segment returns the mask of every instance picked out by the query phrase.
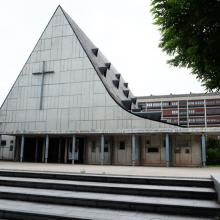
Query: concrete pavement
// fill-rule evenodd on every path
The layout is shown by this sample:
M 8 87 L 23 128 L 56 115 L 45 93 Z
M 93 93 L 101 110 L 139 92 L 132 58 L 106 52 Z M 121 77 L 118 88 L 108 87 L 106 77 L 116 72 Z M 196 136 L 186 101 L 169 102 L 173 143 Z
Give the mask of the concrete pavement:
M 213 175 L 220 175 L 220 167 L 204 168 L 198 168 L 172 167 L 166 168 L 168 167 L 152 167 L 134 166 L 136 167 L 128 166 L 116 166 L 102 165 L 104 166 L 98 165 L 83 165 L 61 164 L 29 163 L 10 162 L 0 161 L 0 170 L 20 170 L 33 171 L 50 172 L 73 173 L 104 174 L 127 175 L 147 176 L 170 177 L 179 177 L 202 178 L 209 178 Z

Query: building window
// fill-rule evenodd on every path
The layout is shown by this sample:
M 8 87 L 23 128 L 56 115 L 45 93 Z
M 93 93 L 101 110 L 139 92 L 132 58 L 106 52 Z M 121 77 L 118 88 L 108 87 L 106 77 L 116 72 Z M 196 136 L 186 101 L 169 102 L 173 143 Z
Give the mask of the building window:
M 9 142 L 12 144 L 15 142 L 12 140 Z
M 96 142 L 94 141 L 92 141 L 92 152 L 95 152 L 96 150 Z
M 155 108 L 161 107 L 161 103 L 152 103 L 152 106 Z
M 172 110 L 172 115 L 177 115 L 178 114 L 178 110 Z
M 148 147 L 148 153 L 158 153 L 159 152 L 159 148 L 155 147 Z
M 178 106 L 178 102 L 172 102 L 171 105 L 174 106 Z
M 196 111 L 191 109 L 189 110 L 188 111 L 189 114 L 194 114 L 195 112 Z
M 125 141 L 120 141 L 119 146 L 119 150 L 125 150 Z
M 1 145 L 2 147 L 6 146 L 6 140 L 1 140 Z
M 13 151 L 13 145 L 10 145 L 9 151 Z

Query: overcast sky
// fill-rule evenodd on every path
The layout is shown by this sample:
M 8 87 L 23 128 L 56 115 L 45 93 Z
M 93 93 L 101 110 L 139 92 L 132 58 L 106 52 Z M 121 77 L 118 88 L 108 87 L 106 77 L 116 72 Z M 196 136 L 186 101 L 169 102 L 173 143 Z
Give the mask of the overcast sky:
M 0 104 L 2 103 L 19 73 L 49 20 L 59 3 L 64 9 L 74 20 L 117 69 L 122 74 L 124 79 L 128 82 L 133 94 L 138 96 L 154 94 L 161 94 L 199 92 L 204 92 L 204 89 L 196 77 L 190 74 L 190 70 L 170 67 L 166 62 L 169 57 L 158 47 L 160 36 L 157 27 L 152 24 L 152 16 L 150 12 L 150 0 L 62 0 L 2 0 L 0 10 L 0 28 L 1 32 L 0 39 L 0 58 L 1 62 L 0 79 Z

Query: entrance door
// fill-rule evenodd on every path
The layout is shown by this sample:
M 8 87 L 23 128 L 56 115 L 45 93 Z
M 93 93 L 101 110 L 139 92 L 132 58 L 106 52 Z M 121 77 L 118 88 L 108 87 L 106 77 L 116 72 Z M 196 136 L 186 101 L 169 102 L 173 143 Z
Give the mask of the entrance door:
M 76 142 L 75 155 L 76 160 L 75 161 L 76 164 L 83 164 L 84 160 L 84 138 L 76 138 Z
M 84 150 L 85 146 L 84 145 L 85 141 L 84 138 L 79 137 L 81 138 L 76 138 L 74 158 L 74 163 L 77 164 L 83 164 L 84 160 Z M 71 163 L 72 159 L 72 138 L 69 139 L 69 143 L 68 147 L 69 145 L 68 156 L 68 163 Z
M 43 138 L 30 138 L 26 137 L 24 143 L 24 154 L 23 161 L 26 162 L 42 162 L 43 144 Z
M 34 162 L 35 160 L 36 143 L 36 139 L 34 138 L 25 138 L 24 144 L 24 148 L 23 161 L 26 162 Z
M 159 164 L 161 163 L 161 135 L 156 135 L 156 134 L 154 135 L 150 135 L 145 137 L 145 149 L 144 147 L 145 155 L 144 160 L 145 164 L 152 164 L 150 165 Z
M 105 141 L 104 148 L 104 164 L 110 164 L 111 162 L 111 158 L 110 157 L 112 148 L 111 147 L 111 143 L 110 139 L 106 139 Z
M 178 137 L 176 137 L 176 142 L 174 150 L 174 161 L 176 166 L 181 165 L 179 166 L 190 165 L 192 162 L 192 156 L 191 141 L 190 137 L 182 136 Z
M 64 163 L 64 159 L 65 143 L 65 139 L 63 138 L 59 138 L 57 137 L 53 138 L 51 137 L 49 141 L 49 145 L 48 158 L 48 162 L 53 163 Z

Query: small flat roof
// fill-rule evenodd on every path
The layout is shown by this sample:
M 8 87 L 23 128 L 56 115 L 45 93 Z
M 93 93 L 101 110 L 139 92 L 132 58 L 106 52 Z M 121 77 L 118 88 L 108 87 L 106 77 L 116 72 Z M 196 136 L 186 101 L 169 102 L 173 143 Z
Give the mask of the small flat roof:
M 201 97 L 210 97 L 215 96 L 216 99 L 216 96 L 219 96 L 220 99 L 220 93 L 218 92 L 214 92 L 212 93 L 196 93 L 180 94 L 172 94 L 172 93 L 168 95 L 157 95 L 141 96 L 137 96 L 137 99 L 159 99 L 163 98 L 167 99 L 172 98 L 181 98 L 196 97 L 200 98 Z

